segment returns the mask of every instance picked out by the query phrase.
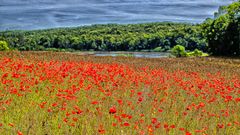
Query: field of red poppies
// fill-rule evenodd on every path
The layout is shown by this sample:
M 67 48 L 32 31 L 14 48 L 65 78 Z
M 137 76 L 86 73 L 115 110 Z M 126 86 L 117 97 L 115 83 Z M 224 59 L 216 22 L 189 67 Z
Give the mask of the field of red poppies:
M 104 57 L 80 56 L 75 54 L 39 52 L 0 52 L 0 134 L 36 135 L 79 134 L 116 134 L 129 135 L 133 134 L 146 135 L 160 134 L 177 135 L 235 135 L 240 134 L 240 60 L 236 59 L 212 58 L 182 58 L 145 59 L 122 57 Z

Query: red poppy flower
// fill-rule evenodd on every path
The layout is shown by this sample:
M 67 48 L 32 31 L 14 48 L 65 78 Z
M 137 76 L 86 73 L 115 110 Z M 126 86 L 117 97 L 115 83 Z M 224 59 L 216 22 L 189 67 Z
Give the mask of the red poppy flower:
M 130 126 L 131 125 L 127 122 L 126 122 L 122 125 L 126 126 Z
M 109 111 L 110 114 L 115 114 L 117 112 L 116 107 L 115 108 L 114 106 L 110 108 Z
M 187 131 L 185 134 L 186 135 L 193 135 L 191 133 Z
M 17 133 L 17 135 L 23 135 L 23 133 L 22 132 L 18 130 Z

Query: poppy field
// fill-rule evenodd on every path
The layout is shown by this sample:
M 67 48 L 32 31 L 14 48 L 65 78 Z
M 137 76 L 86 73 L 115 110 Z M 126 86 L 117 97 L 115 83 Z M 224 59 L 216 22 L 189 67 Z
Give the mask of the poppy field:
M 240 59 L 210 58 L 173 58 L 151 59 L 124 57 L 105 57 L 83 56 L 75 54 L 65 53 L 35 52 L 0 52 L 0 134 L 35 135 L 52 135 L 63 134 L 67 135 L 84 134 L 104 134 L 129 135 L 133 134 L 140 135 L 218 135 L 233 135 L 240 134 Z

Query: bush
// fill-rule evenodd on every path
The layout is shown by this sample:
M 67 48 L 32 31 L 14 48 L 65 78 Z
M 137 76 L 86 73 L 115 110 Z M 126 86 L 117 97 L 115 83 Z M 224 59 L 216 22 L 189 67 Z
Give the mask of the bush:
M 185 57 L 187 54 L 185 50 L 185 47 L 181 45 L 178 45 L 174 46 L 171 50 L 171 54 L 177 57 Z
M 178 45 L 177 45 L 173 47 L 171 51 L 171 54 L 177 57 L 196 57 L 209 56 L 208 54 L 201 51 L 197 49 L 196 49 L 193 51 L 188 52 L 186 51 L 184 46 Z
M 8 43 L 5 41 L 0 41 L 0 51 L 4 51 L 9 50 Z
M 187 56 L 193 56 L 198 57 L 203 56 L 204 53 L 201 51 L 197 49 L 196 49 L 192 52 L 187 53 Z
M 161 48 L 163 47 L 156 47 L 156 48 L 152 50 L 155 52 L 162 52 L 165 51 Z

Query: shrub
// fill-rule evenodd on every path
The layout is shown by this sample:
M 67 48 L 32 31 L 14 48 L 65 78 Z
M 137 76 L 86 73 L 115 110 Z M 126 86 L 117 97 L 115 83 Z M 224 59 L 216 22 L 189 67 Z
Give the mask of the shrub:
M 9 50 L 8 43 L 5 41 L 0 41 L 0 51 L 2 51 Z
M 203 52 L 197 49 L 196 48 L 193 52 L 194 56 L 202 56 L 203 54 Z
M 177 57 L 183 57 L 187 56 L 187 54 L 185 50 L 185 47 L 181 45 L 178 45 L 174 46 L 171 50 L 171 54 Z
M 198 56 L 196 57 L 201 56 L 203 55 L 203 52 L 197 49 L 196 49 L 192 52 L 187 53 L 187 56 Z

